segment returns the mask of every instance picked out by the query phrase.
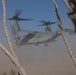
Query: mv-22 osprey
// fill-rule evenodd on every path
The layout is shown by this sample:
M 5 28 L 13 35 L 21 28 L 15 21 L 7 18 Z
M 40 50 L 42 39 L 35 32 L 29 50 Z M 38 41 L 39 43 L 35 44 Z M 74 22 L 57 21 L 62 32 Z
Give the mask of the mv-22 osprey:
M 61 35 L 60 31 L 56 30 L 57 31 L 52 31 L 51 29 L 51 25 L 56 23 L 58 22 L 54 22 L 46 21 L 48 22 L 43 21 L 39 21 L 43 23 L 43 24 L 39 26 L 46 26 L 45 29 L 45 31 L 43 32 L 37 31 L 33 31 L 24 29 L 20 29 L 22 28 L 20 27 L 18 21 L 23 21 L 24 20 L 29 21 L 33 19 L 27 19 L 21 18 L 19 17 L 20 13 L 16 13 L 14 17 L 13 15 L 13 18 L 7 18 L 7 20 L 13 20 L 13 24 L 11 25 L 11 29 L 13 37 L 17 46 L 21 46 L 25 45 L 34 44 L 37 46 L 40 44 L 43 44 L 44 42 L 45 46 L 48 46 L 48 43 L 53 42 L 55 42 L 57 37 Z M 65 29 L 67 32 L 72 33 L 75 31 L 71 29 Z M 19 35 L 20 32 L 24 32 L 28 34 Z

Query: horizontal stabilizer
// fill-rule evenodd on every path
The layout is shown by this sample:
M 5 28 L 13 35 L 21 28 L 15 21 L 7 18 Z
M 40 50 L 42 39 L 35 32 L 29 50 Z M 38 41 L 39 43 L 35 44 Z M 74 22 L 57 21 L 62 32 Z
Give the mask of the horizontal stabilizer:
M 76 32 L 72 29 L 65 29 L 65 32 L 67 32 L 71 35 L 72 35 Z

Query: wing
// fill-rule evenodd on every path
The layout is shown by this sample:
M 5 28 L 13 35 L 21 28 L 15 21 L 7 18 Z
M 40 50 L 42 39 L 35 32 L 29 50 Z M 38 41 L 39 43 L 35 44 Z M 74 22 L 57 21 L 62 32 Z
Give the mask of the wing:
M 44 33 L 46 32 L 34 31 L 22 29 L 19 30 L 22 32 L 34 34 L 39 33 Z

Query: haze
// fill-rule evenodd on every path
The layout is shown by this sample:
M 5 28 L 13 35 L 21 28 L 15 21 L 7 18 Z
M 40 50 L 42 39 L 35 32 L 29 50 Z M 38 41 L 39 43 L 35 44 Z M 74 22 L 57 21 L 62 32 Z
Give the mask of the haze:
M 11 21 L 7 21 L 7 26 L 10 36 L 14 49 L 14 50 L 16 53 L 22 66 L 25 70 L 28 75 L 76 75 L 76 70 L 70 57 L 68 53 L 68 51 L 61 36 L 60 36 L 56 39 L 58 40 L 57 42 L 49 43 L 47 48 L 46 46 L 45 48 L 44 44 L 38 46 L 32 45 L 27 45 L 23 46 L 20 48 L 18 48 L 15 44 L 15 42 L 12 37 L 11 30 Z M 27 1 L 23 0 L 19 1 L 20 0 L 13 1 L 15 0 L 8 0 L 7 2 L 6 0 L 7 12 L 7 17 L 10 17 L 14 15 L 14 10 L 19 9 L 19 8 L 23 10 L 23 12 L 21 16 L 22 17 L 33 18 L 37 19 L 35 21 L 31 22 L 19 22 L 21 27 L 26 29 L 33 30 L 43 31 L 45 29 L 43 28 L 39 28 L 35 26 L 39 24 L 41 24 L 36 21 L 39 20 L 46 20 L 55 21 L 57 20 L 56 17 L 54 10 L 54 8 L 52 2 L 53 1 L 47 0 L 48 1 L 44 0 L 31 0 L 31 3 L 30 0 L 25 0 Z M 4 53 L 4 52 L 0 50 L 0 74 L 4 72 L 9 72 L 11 67 L 15 69 L 14 65 L 13 65 L 9 59 Z M 63 20 L 64 27 L 69 27 L 70 23 L 72 25 L 71 21 L 70 21 L 66 15 L 67 10 L 62 1 L 63 0 L 58 0 L 57 2 L 60 7 L 59 6 L 59 10 L 61 17 Z M 74 35 L 69 35 L 67 32 L 66 35 L 71 46 L 74 52 L 75 57 L 76 55 L 76 37 L 75 33 Z M 2 21 L 0 21 L 0 42 L 8 49 L 7 41 L 6 40 L 2 25 Z M 53 29 L 54 32 L 56 28 L 56 25 L 52 27 Z M 0 12 L 0 17 L 2 17 L 2 12 Z M 1 10 L 0 11 L 2 11 L 2 8 L 0 7 Z M 1 0 L 0 2 L 1 4 Z M 64 9 L 64 13 L 63 11 Z

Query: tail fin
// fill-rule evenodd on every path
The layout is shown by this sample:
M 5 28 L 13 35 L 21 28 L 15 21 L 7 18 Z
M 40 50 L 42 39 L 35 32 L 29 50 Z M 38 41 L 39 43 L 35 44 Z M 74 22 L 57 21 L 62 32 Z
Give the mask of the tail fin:
M 70 25 L 69 28 L 65 28 L 64 31 L 70 33 L 68 34 L 73 35 L 75 32 L 73 25 Z M 58 32 L 60 32 L 59 27 L 58 25 L 57 28 L 56 32 L 60 33 Z
M 19 37 L 19 33 L 20 29 L 18 22 L 17 22 L 12 25 L 11 26 L 12 35 L 15 40 Z
M 67 32 L 71 35 L 73 35 L 75 33 L 74 30 L 70 29 L 65 29 L 65 32 Z
M 65 29 L 65 32 L 67 32 L 71 35 L 73 35 L 75 32 L 73 25 L 70 25 L 70 27 Z

